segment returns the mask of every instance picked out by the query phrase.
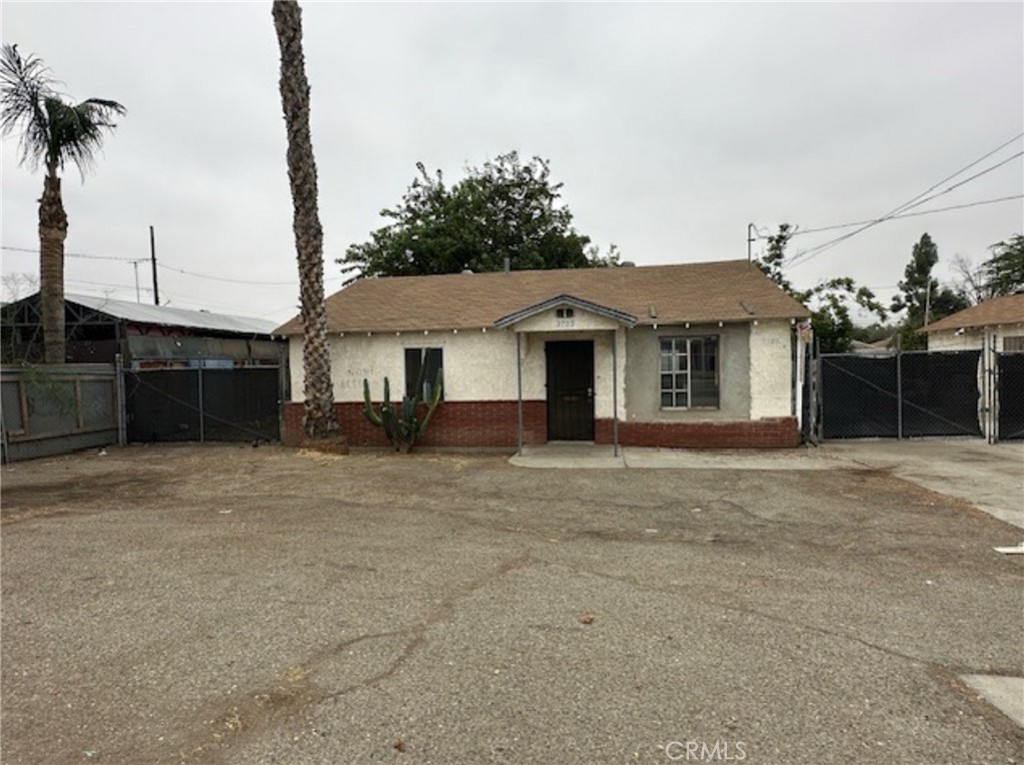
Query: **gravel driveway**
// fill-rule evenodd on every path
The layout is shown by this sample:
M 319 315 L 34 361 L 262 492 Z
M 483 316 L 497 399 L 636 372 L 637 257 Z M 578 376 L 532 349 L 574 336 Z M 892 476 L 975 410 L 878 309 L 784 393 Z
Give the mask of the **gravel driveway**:
M 752 763 L 1012 763 L 1024 761 L 1023 732 L 958 681 L 960 674 L 1023 674 L 1024 556 L 1000 556 L 991 548 L 1014 541 L 1017 530 L 968 506 L 878 470 L 742 471 L 717 469 L 536 471 L 512 468 L 502 456 L 332 456 L 274 448 L 184 446 L 119 449 L 4 466 L 2 477 L 2 758 L 5 765 L 83 763 L 339 764 L 344 763 L 666 763 L 716 755 Z

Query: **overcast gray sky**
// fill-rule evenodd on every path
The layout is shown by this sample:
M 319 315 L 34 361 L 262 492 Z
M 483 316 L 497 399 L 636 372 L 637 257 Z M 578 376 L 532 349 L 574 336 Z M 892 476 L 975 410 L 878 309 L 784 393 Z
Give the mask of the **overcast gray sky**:
M 463 168 L 513 149 L 548 158 L 580 231 L 641 265 L 746 257 L 747 223 L 773 231 L 782 221 L 809 228 L 877 218 L 1024 131 L 1024 4 L 304 4 L 304 22 L 329 293 L 343 281 L 333 260 L 380 225 L 379 209 L 397 203 L 420 161 L 456 180 Z M 106 97 L 121 101 L 129 111 L 84 186 L 74 170 L 66 172 L 65 203 L 70 218 L 67 252 L 132 258 L 148 256 L 148 225 L 156 226 L 162 303 L 284 320 L 294 313 L 298 294 L 278 81 L 278 56 L 269 3 L 5 3 L 1 7 L 3 40 L 42 57 L 75 98 Z M 921 233 L 930 232 L 940 250 L 940 276 L 957 253 L 980 262 L 991 244 L 1024 229 L 1024 204 L 1017 200 L 884 223 L 794 267 L 791 276 L 800 287 L 834 275 L 850 275 L 889 298 Z M 17 166 L 14 139 L 3 140 L 2 245 L 34 249 L 41 175 Z M 135 299 L 131 264 L 70 257 L 67 262 L 67 290 Z M 1022 160 L 1018 158 L 917 209 L 951 206 L 1023 193 Z M 3 273 L 38 271 L 36 255 L 4 249 Z M 830 240 L 835 231 L 794 238 L 793 253 Z M 1021 138 L 957 180 L 1024 149 Z M 243 284 L 178 273 L 171 268 L 229 279 L 276 284 Z M 143 286 L 149 287 L 149 269 L 139 268 Z

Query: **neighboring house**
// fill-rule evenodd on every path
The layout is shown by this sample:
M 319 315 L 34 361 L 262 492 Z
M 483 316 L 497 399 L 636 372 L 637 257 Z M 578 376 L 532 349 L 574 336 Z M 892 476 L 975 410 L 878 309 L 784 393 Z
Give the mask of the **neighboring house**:
M 885 355 L 893 353 L 893 342 L 891 337 L 874 341 L 870 343 L 852 339 L 849 351 L 851 353 L 861 355 Z
M 990 299 L 936 321 L 920 330 L 928 334 L 928 351 L 952 350 L 978 350 L 983 349 L 987 334 L 990 349 L 1001 352 L 1024 351 L 1024 292 Z
M 797 322 L 809 312 L 745 260 L 662 266 L 581 269 L 362 279 L 326 299 L 336 411 L 344 433 L 353 445 L 384 444 L 381 432 L 367 423 L 361 414 L 364 377 L 369 380 L 374 401 L 382 399 L 383 377 L 388 376 L 395 398 L 413 387 L 422 364 L 429 384 L 437 367 L 443 370 L 443 398 L 421 442 L 436 446 L 501 447 L 569 440 L 675 447 L 795 446 L 798 442 Z M 275 331 L 289 337 L 292 401 L 284 405 L 284 440 L 293 443 L 301 439 L 303 375 L 301 325 L 297 317 Z

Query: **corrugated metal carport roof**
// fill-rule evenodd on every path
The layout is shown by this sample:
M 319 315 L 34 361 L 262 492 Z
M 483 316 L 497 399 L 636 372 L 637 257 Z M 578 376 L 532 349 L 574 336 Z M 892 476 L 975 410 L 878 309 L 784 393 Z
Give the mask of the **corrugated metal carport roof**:
M 136 323 L 202 329 L 236 333 L 270 335 L 276 327 L 276 323 L 262 319 L 221 314 L 204 311 L 162 306 L 154 306 L 102 297 L 65 293 L 65 300 L 72 302 L 117 318 Z

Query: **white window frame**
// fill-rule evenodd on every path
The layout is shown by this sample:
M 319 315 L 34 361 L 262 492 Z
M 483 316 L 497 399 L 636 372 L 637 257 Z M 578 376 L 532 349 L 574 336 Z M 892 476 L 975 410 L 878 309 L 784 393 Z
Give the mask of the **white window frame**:
M 658 360 L 657 392 L 660 411 L 682 411 L 694 409 L 716 410 L 721 408 L 720 356 L 721 342 L 720 335 L 702 335 L 667 335 L 658 337 Z M 692 343 L 696 340 L 704 341 L 711 338 L 715 340 L 715 385 L 719 401 L 718 405 L 693 405 L 692 400 L 693 383 L 692 376 Z M 662 403 L 662 396 L 667 392 L 671 392 L 673 403 L 677 395 L 685 390 L 674 385 L 678 374 L 686 374 L 686 406 L 667 406 Z M 672 370 L 663 369 L 663 361 L 666 355 L 662 348 L 663 342 L 672 342 Z M 686 370 L 679 369 L 679 359 L 683 357 L 679 350 L 679 343 L 685 343 Z M 673 375 L 673 384 L 671 388 L 663 388 L 661 377 L 666 374 Z

